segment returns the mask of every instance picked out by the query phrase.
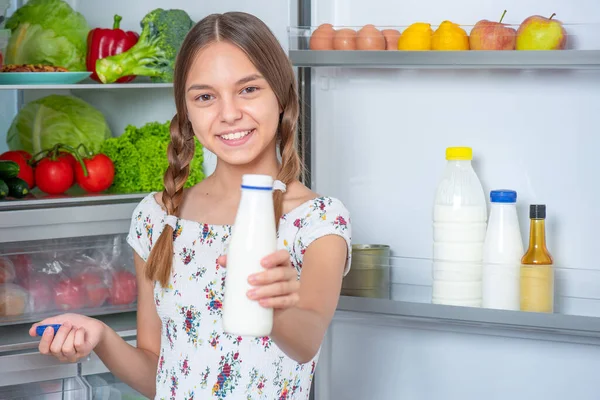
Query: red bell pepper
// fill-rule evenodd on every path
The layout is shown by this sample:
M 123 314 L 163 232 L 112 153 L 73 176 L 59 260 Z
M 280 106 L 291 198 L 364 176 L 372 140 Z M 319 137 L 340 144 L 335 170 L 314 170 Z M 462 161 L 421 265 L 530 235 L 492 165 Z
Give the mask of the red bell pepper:
M 128 50 L 138 42 L 139 36 L 136 32 L 123 30 L 119 28 L 122 17 L 115 14 L 113 28 L 109 29 L 97 28 L 90 31 L 87 40 L 87 55 L 86 62 L 88 71 L 92 71 L 91 79 L 101 82 L 96 73 L 96 61 L 100 59 L 122 53 Z M 118 84 L 132 81 L 136 76 L 126 76 L 117 80 Z

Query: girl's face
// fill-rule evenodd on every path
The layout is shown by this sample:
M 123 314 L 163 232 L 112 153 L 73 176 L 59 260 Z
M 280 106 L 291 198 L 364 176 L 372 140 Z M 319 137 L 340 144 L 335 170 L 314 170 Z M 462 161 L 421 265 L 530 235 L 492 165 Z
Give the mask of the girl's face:
M 272 89 L 243 51 L 236 46 L 226 42 L 216 42 L 203 49 L 196 57 L 187 76 L 186 87 L 186 103 L 190 121 L 196 136 L 203 146 L 216 155 L 219 160 L 234 165 L 244 165 L 256 161 L 258 157 L 271 150 L 275 156 L 276 133 L 279 121 L 280 107 Z

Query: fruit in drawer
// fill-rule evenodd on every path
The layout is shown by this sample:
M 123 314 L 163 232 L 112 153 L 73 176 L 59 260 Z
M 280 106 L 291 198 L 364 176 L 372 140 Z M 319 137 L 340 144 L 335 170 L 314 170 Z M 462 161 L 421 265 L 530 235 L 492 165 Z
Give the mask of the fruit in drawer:
M 15 269 L 13 264 L 9 258 L 5 257 L 0 257 L 0 284 L 5 283 L 12 283 L 15 279 Z
M 469 38 L 465 30 L 463 29 L 457 24 L 450 21 L 443 21 L 433 34 L 431 46 L 432 50 L 451 51 L 456 51 L 469 50 L 470 47 L 469 42 Z
M 64 278 L 57 283 L 54 289 L 54 300 L 56 305 L 59 309 L 64 311 L 81 309 L 85 307 L 86 303 L 86 297 L 85 288 L 78 279 Z
M 55 293 L 54 288 L 53 281 L 43 274 L 40 273 L 34 276 L 28 283 L 27 288 L 30 298 L 31 312 L 36 313 L 41 313 L 53 310 L 55 309 L 54 294 Z
M 335 31 L 332 25 L 325 23 L 327 24 L 322 24 L 315 30 L 311 36 L 309 43 L 309 48 L 312 50 L 333 50 L 333 40 L 335 35 Z
M 469 39 L 470 49 L 473 50 L 514 50 L 516 42 L 516 30 L 502 23 L 502 21 L 507 11 L 505 10 L 499 22 L 490 21 L 485 19 L 476 23 L 470 33 Z
M 109 290 L 107 284 L 101 275 L 95 272 L 85 272 L 77 278 L 85 290 L 87 302 L 87 307 L 93 308 L 97 308 L 103 305 L 109 297 Z
M 356 45 L 358 50 L 386 50 L 386 40 L 382 32 L 377 29 L 374 25 L 368 24 L 358 31 L 357 36 Z
M 128 271 L 124 270 L 114 271 L 112 278 L 112 284 L 110 290 L 110 303 L 113 305 L 125 305 L 132 304 L 137 298 L 137 288 L 135 275 Z
M 398 41 L 398 49 L 408 51 L 420 51 L 431 50 L 431 43 L 433 31 L 429 23 L 418 22 L 412 24 L 403 31 Z
M 517 31 L 516 50 L 563 50 L 566 46 L 567 34 L 563 24 L 559 21 L 552 18 L 556 15 L 552 14 L 549 18 L 537 15 L 531 16 L 527 18 L 522 22 Z
M 7 316 L 16 316 L 23 315 L 27 309 L 28 295 L 26 291 L 20 286 L 13 284 L 0 284 L 0 317 Z

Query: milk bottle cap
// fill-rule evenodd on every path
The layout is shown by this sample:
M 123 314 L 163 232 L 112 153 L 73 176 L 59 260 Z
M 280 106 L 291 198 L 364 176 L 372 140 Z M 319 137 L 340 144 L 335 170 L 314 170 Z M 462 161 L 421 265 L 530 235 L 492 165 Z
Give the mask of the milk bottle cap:
M 492 190 L 490 194 L 490 198 L 491 202 L 496 203 L 515 203 L 517 199 L 517 193 L 513 190 L 502 189 L 498 190 Z
M 242 176 L 242 189 L 265 190 L 273 190 L 273 179 L 270 175 L 250 174 L 246 174 Z
M 473 153 L 472 152 L 472 148 L 468 147 L 448 147 L 446 150 L 446 159 L 450 161 L 455 161 L 472 160 Z

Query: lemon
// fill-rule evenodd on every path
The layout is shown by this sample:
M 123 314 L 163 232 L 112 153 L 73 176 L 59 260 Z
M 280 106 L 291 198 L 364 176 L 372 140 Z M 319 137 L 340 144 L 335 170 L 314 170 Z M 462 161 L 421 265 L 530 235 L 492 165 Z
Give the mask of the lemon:
M 469 38 L 465 30 L 458 25 L 450 21 L 443 21 L 433 34 L 432 37 L 432 45 L 431 43 L 432 50 L 470 50 Z
M 398 50 L 431 50 L 431 43 L 433 31 L 429 23 L 418 22 L 414 23 L 404 30 L 399 39 L 398 44 Z

